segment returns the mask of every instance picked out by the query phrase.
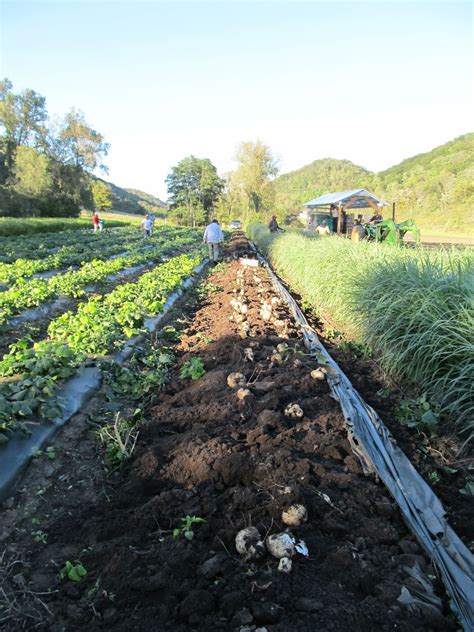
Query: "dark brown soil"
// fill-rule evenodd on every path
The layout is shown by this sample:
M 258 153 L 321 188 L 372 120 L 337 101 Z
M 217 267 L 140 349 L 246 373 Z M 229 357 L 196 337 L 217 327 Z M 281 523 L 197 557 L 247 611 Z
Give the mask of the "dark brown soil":
M 235 258 L 248 252 L 245 241 L 236 237 L 228 249 L 229 265 L 219 267 L 207 280 L 208 296 L 194 309 L 189 299 L 185 313 L 187 324 L 176 350 L 178 361 L 169 384 L 150 407 L 132 458 L 113 479 L 113 490 L 96 460 L 83 416 L 74 431 L 68 429 L 70 473 L 63 471 L 68 458 L 37 465 L 42 482 L 49 464 L 50 487 L 37 491 L 30 471 L 28 489 L 6 503 L 5 526 L 0 532 L 8 556 L 17 555 L 17 579 L 8 574 L 9 586 L 23 584 L 21 599 L 25 613 L 32 613 L 33 592 L 53 591 L 39 596 L 48 608 L 32 619 L 15 615 L 5 629 L 32 629 L 31 620 L 42 630 L 190 631 L 287 632 L 323 631 L 456 630 L 456 624 L 433 570 L 382 485 L 364 474 L 348 443 L 341 413 L 325 383 L 310 377 L 317 362 L 306 354 L 301 338 L 283 306 L 275 301 L 268 321 L 261 314 L 263 300 L 270 305 L 275 293 L 261 268 L 242 266 Z M 268 555 L 257 561 L 246 560 L 235 551 L 235 536 L 242 527 L 255 526 L 263 537 L 284 530 L 280 512 L 296 501 L 308 510 L 308 521 L 291 532 L 306 543 L 310 557 L 296 554 L 290 575 L 277 571 L 278 560 Z M 442 609 L 408 609 L 397 601 L 403 586 L 419 591 L 420 587 L 405 570 L 418 564 L 443 601 Z M 65 561 L 80 559 L 89 574 L 79 584 L 60 582 L 56 574 Z M 189 359 L 198 356 L 207 370 L 199 379 L 181 379 L 178 372 Z M 193 539 L 171 535 L 187 515 L 206 520 L 193 526 Z M 226 381 L 232 372 L 243 373 L 249 392 L 242 400 Z M 299 419 L 284 414 L 289 404 L 299 404 L 304 414 Z M 30 533 L 40 528 L 47 532 L 47 544 L 35 543 Z M 248 307 L 243 321 L 230 303 L 237 299 Z M 276 356 L 276 346 L 284 341 L 290 349 Z M 41 526 L 30 526 L 34 516 Z

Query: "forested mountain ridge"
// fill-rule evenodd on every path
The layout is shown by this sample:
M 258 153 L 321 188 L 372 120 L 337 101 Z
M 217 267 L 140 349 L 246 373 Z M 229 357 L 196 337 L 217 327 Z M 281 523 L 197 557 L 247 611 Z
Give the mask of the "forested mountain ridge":
M 301 204 L 324 193 L 357 188 L 366 188 L 389 202 L 396 202 L 397 220 L 414 218 L 420 226 L 461 231 L 467 231 L 474 219 L 474 133 L 468 133 L 428 152 L 411 157 L 384 171 L 373 173 L 347 160 L 321 159 L 295 171 L 282 175 L 275 179 L 275 206 L 282 213 L 293 213 L 301 211 Z
M 167 208 L 164 202 L 152 195 L 136 189 L 130 188 L 122 188 L 110 182 L 105 182 L 110 188 L 112 200 L 112 210 L 140 214 L 148 211 L 158 214 L 166 214 Z
M 326 158 L 316 161 L 295 171 L 280 175 L 274 182 L 275 186 L 277 207 L 295 211 L 302 204 L 325 193 L 357 188 L 365 188 L 365 183 L 373 176 L 371 172 L 347 160 L 341 160 Z

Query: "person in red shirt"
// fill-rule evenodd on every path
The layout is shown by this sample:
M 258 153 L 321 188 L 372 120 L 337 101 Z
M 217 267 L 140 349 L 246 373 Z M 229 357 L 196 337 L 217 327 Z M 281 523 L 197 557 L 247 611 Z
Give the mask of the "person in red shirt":
M 92 219 L 93 223 L 94 231 L 95 232 L 99 231 L 100 227 L 100 219 L 98 214 L 97 211 L 93 213 Z

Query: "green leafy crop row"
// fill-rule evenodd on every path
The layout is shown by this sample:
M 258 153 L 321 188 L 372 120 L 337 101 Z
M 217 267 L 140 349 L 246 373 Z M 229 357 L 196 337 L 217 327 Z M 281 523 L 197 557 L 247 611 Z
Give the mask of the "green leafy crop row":
M 26 309 L 37 306 L 44 302 L 60 295 L 78 298 L 86 294 L 84 287 L 89 284 L 97 284 L 106 280 L 109 276 L 117 273 L 124 269 L 157 260 L 180 247 L 188 246 L 196 241 L 194 236 L 170 235 L 155 241 L 154 247 L 132 254 L 104 261 L 100 260 L 93 260 L 84 264 L 79 270 L 74 270 L 46 279 L 33 279 L 27 280 L 21 279 L 9 289 L 0 293 L 0 324 L 4 324 L 14 315 Z
M 24 339 L 10 348 L 10 352 L 0 361 L 0 398 L 0 440 L 8 440 L 8 432 L 22 426 L 22 422 L 34 415 L 47 419 L 58 415 L 60 402 L 56 396 L 57 384 L 74 373 L 76 369 L 84 360 L 86 355 L 105 355 L 119 348 L 127 338 L 143 330 L 143 323 L 146 318 L 161 311 L 169 294 L 179 286 L 201 260 L 201 255 L 180 255 L 142 275 L 138 281 L 120 286 L 107 295 L 94 297 L 81 305 L 76 313 L 68 312 L 51 323 L 49 329 L 49 339 L 30 345 L 32 341 Z
M 137 282 L 121 285 L 107 295 L 93 297 L 88 301 L 80 305 L 76 313 L 68 312 L 64 314 L 50 324 L 48 332 L 52 339 L 67 342 L 72 350 L 102 355 L 121 345 L 125 339 L 142 331 L 144 319 L 151 314 L 160 312 L 168 295 L 191 271 L 199 261 L 198 257 L 181 255 L 141 276 Z
M 105 232 L 99 235 L 89 232 L 80 235 L 60 234 L 62 239 L 52 239 L 50 236 L 49 249 L 39 237 L 27 239 L 12 248 L 10 244 L 8 251 L 16 255 L 12 263 L 0 263 L 0 284 L 10 285 L 20 279 L 28 277 L 34 274 L 80 264 L 93 259 L 104 259 L 121 252 L 143 247 L 144 242 L 142 233 L 136 228 Z M 151 239 L 147 241 L 147 245 L 151 245 L 159 238 L 168 237 L 172 238 L 192 232 L 185 229 L 158 228 Z
M 141 237 L 136 227 L 127 227 L 95 234 L 90 229 L 78 230 L 65 230 L 60 232 L 46 233 L 8 237 L 0 237 L 0 261 L 8 263 L 15 262 L 18 258 L 41 259 L 59 250 L 64 246 L 70 246 L 78 248 L 92 244 L 106 244 Z

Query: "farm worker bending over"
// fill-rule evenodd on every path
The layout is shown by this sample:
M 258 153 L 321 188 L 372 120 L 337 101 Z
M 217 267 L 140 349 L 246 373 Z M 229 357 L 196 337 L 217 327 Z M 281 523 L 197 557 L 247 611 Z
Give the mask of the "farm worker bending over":
M 219 243 L 224 241 L 224 236 L 217 219 L 214 219 L 206 228 L 203 237 L 203 243 L 207 243 L 208 247 L 209 255 L 209 260 L 216 262 L 219 257 Z
M 323 222 L 319 225 L 317 227 L 315 232 L 319 234 L 320 236 L 327 235 L 331 235 L 330 230 L 325 219 Z
M 351 233 L 351 238 L 353 241 L 357 241 L 362 240 L 365 236 L 365 232 L 363 227 L 361 224 L 360 220 L 356 220 L 356 221 Z
M 284 232 L 284 230 L 278 225 L 276 216 L 274 214 L 268 225 L 269 231 L 272 233 L 279 231 Z
M 144 237 L 147 238 L 151 236 L 152 228 L 152 221 L 150 218 L 149 214 L 147 214 L 141 223 L 142 230 L 144 231 Z
M 92 217 L 93 225 L 94 232 L 97 232 L 100 228 L 100 219 L 98 214 L 96 210 L 93 215 Z

